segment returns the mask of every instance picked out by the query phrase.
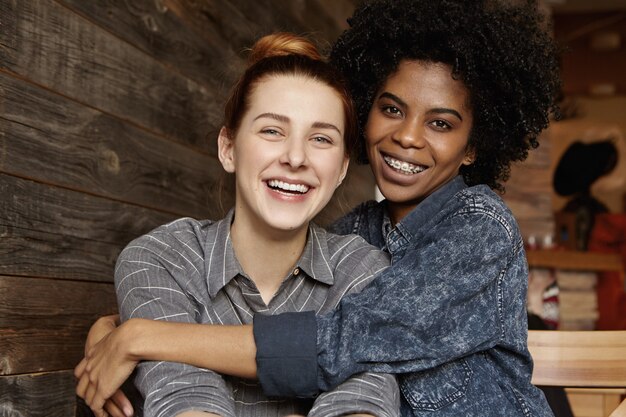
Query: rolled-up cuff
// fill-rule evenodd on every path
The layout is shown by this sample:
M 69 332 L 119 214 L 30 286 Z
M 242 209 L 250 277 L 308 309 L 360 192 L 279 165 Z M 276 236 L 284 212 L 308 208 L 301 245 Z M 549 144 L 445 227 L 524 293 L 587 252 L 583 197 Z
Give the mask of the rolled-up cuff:
M 254 316 L 254 326 L 253 331 L 257 349 L 256 359 L 257 365 L 257 375 L 262 386 L 264 393 L 269 397 L 311 398 L 317 396 L 318 392 L 317 377 L 317 333 L 315 312 L 302 312 L 300 313 L 286 313 L 270 316 L 258 314 Z

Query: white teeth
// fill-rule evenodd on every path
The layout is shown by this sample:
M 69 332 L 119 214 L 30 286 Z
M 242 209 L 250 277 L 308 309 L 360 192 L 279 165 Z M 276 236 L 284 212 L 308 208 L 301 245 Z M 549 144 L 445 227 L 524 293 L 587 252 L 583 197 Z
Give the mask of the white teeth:
M 406 162 L 398 160 L 388 156 L 383 156 L 384 161 L 391 167 L 403 173 L 408 174 L 415 174 L 424 171 L 426 167 L 416 165 Z
M 280 189 L 286 191 L 294 192 L 305 193 L 309 190 L 309 186 L 302 184 L 292 184 L 277 180 L 268 180 L 268 184 L 271 188 L 275 188 Z

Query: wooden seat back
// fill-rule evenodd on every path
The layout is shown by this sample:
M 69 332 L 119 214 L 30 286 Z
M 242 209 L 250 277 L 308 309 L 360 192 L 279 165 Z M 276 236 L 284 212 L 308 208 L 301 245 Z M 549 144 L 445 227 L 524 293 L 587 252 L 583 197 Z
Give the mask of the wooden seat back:
M 533 380 L 534 385 L 573 387 L 600 388 L 626 388 L 626 331 L 551 331 L 529 330 L 528 346 L 534 361 Z M 618 408 L 609 415 L 612 417 L 626 417 L 626 400 L 621 402 Z

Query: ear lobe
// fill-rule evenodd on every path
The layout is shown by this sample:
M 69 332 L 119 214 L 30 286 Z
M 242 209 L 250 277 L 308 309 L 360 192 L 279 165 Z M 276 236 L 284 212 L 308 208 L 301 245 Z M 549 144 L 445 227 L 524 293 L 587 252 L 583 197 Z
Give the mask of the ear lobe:
M 225 171 L 230 173 L 234 173 L 235 171 L 234 144 L 233 141 L 230 137 L 229 133 L 225 126 L 220 129 L 218 140 L 218 157 Z
M 466 166 L 470 165 L 475 162 L 475 152 L 472 150 L 468 150 L 463 161 L 463 165 L 467 165 Z

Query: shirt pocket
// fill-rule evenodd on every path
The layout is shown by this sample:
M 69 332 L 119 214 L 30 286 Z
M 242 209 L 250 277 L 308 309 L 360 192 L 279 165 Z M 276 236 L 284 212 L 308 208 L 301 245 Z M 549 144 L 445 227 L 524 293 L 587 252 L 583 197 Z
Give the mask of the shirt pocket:
M 464 396 L 469 385 L 473 373 L 468 363 L 463 358 L 455 361 L 444 364 L 432 369 L 413 373 L 398 375 L 400 389 L 404 397 L 413 410 L 433 411 L 438 410 L 456 401 L 460 398 Z

